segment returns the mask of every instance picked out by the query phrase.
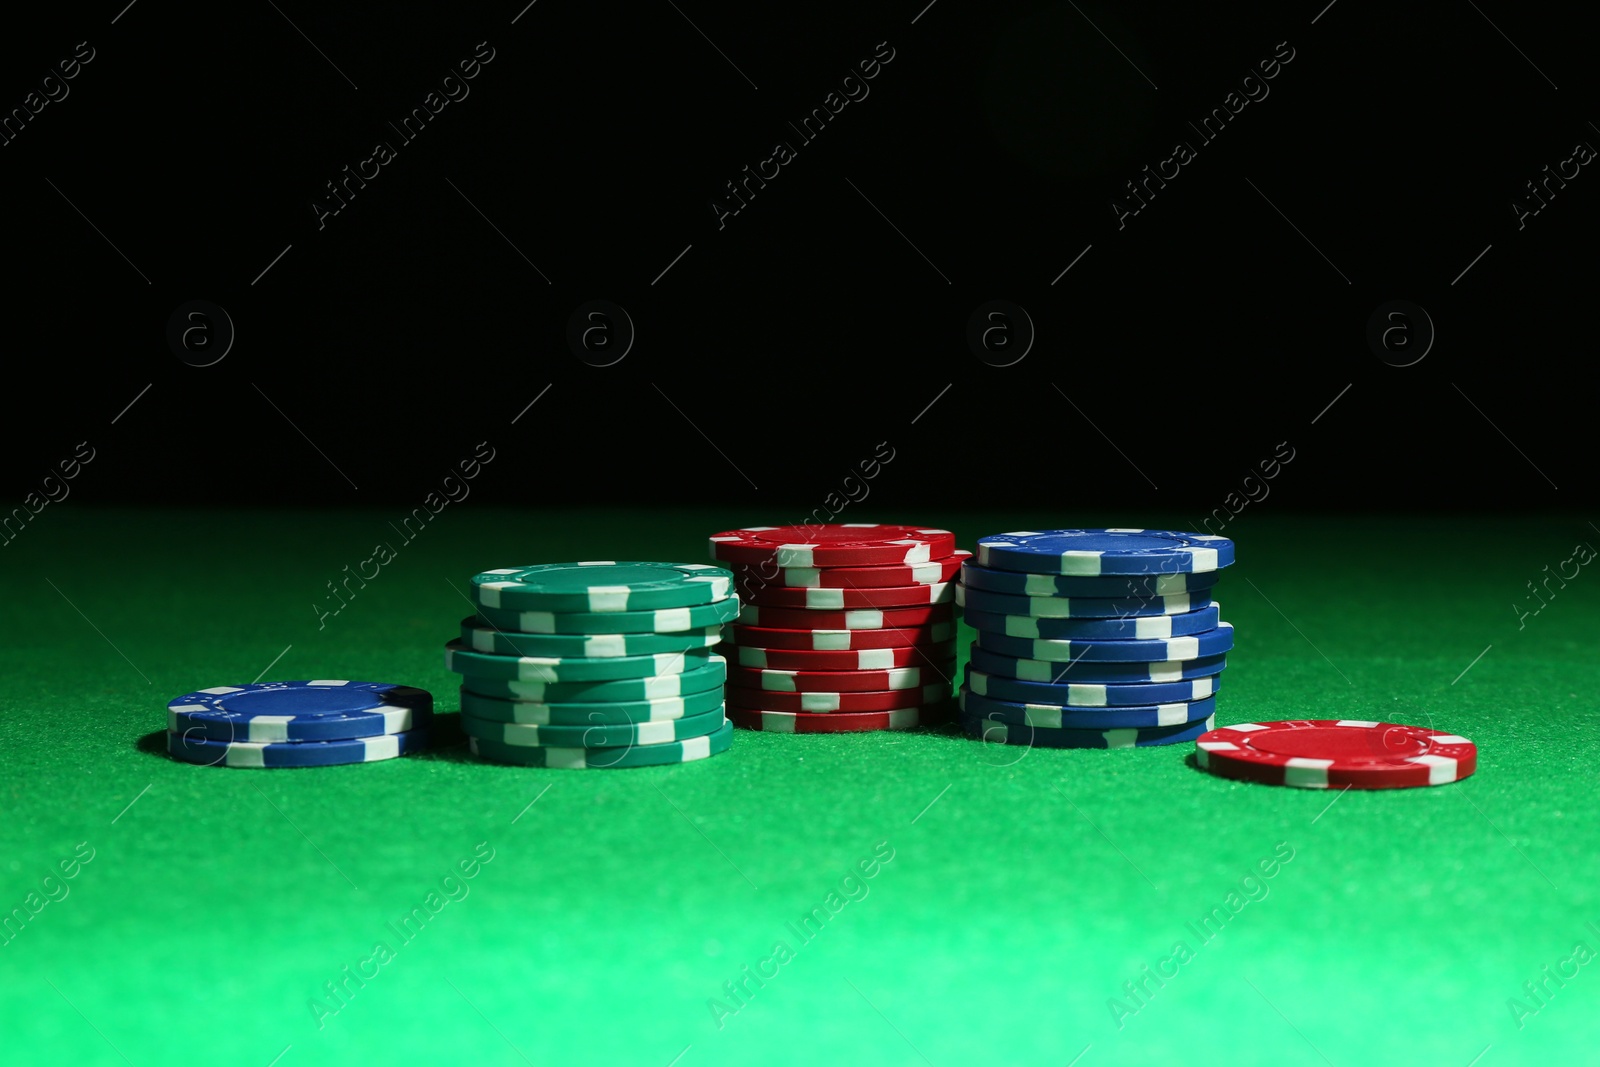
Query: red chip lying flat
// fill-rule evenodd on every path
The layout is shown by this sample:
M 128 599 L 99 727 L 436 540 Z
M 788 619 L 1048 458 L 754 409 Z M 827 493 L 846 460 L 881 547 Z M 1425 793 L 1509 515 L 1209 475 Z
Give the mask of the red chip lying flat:
M 780 567 L 880 566 L 898 564 L 918 564 L 947 557 L 955 551 L 955 536 L 948 530 L 889 524 L 829 524 L 745 528 L 718 533 L 710 538 L 712 558 L 743 564 L 773 563 Z
M 949 722 L 952 715 L 943 708 L 905 708 L 880 712 L 849 712 L 820 713 L 766 711 L 727 706 L 727 718 L 737 727 L 769 732 L 813 733 L 862 732 L 911 729 L 923 725 L 934 725 Z
M 1464 737 L 1414 726 L 1354 720 L 1302 720 L 1240 724 L 1211 730 L 1196 740 L 1196 762 L 1201 768 L 1219 776 L 1254 782 L 1310 788 L 1386 789 L 1449 784 L 1471 775 L 1476 769 L 1476 746 Z

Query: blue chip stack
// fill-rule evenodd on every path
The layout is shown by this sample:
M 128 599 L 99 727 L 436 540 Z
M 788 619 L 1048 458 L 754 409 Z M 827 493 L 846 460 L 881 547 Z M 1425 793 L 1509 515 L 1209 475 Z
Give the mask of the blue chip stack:
M 1066 748 L 1108 748 L 1161 745 L 1192 741 L 1212 728 L 1218 679 L 1233 643 L 1231 624 L 1221 621 L 1210 594 L 1221 569 L 1234 561 L 1234 545 L 1228 538 L 1183 532 L 1130 529 L 1082 529 L 1006 533 L 980 538 L 975 559 L 963 565 L 956 593 L 967 622 L 979 632 L 959 695 L 963 725 L 970 736 L 990 742 Z
M 387 760 L 426 748 L 433 715 L 432 695 L 422 689 L 401 685 L 344 680 L 310 680 L 221 686 L 185 694 L 168 704 L 168 754 L 181 761 L 211 766 L 270 768 L 330 766 Z

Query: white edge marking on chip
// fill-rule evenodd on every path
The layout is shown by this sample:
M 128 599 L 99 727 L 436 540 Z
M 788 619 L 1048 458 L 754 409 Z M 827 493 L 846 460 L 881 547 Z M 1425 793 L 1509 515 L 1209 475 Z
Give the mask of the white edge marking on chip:
M 1169 639 L 1172 635 L 1171 616 L 1161 616 L 1134 617 L 1135 638 L 1142 639 Z
M 1005 631 L 1007 636 L 1026 639 L 1040 639 L 1040 633 L 1037 619 L 1032 617 L 1008 615 L 1005 617 Z
M 833 651 L 846 651 L 851 650 L 851 632 L 847 630 L 821 630 L 812 632 L 811 645 L 814 650 Z
M 804 597 L 805 607 L 809 609 L 839 610 L 844 608 L 844 590 L 840 589 L 815 587 L 806 589 Z
M 698 737 L 687 739 L 681 742 L 681 752 L 684 761 L 710 756 L 710 734 Z
M 1163 726 L 1184 724 L 1187 720 L 1187 705 L 1180 703 L 1167 703 L 1156 705 L 1157 724 Z
M 1335 725 L 1342 727 L 1365 728 L 1370 728 L 1379 724 L 1375 721 L 1353 720 L 1338 720 Z
M 1193 572 L 1210 572 L 1218 569 L 1218 553 L 1216 549 L 1189 547 L 1182 550 L 1191 556 L 1191 567 Z
M 258 768 L 265 767 L 265 751 L 262 745 L 238 742 L 228 744 L 224 761 L 226 766 L 233 767 L 253 767 Z
M 802 693 L 800 701 L 801 710 L 811 712 L 833 712 L 838 711 L 841 703 L 840 694 L 836 693 Z
M 856 657 L 857 662 L 855 670 L 863 670 L 892 669 L 894 665 L 894 649 L 866 649 L 858 651 Z
M 508 575 L 517 573 L 523 568 L 501 568 L 497 569 L 493 569 L 483 572 L 484 574 L 501 575 Z M 582 565 L 591 565 L 589 564 L 579 564 Z
M 1458 780 L 1459 768 L 1457 759 L 1431 754 L 1408 757 L 1408 761 L 1429 767 L 1429 785 L 1447 784 Z
M 1284 785 L 1306 788 L 1327 788 L 1329 784 L 1327 770 L 1332 764 L 1333 760 L 1319 760 L 1296 757 L 1292 757 L 1283 764 Z
M 244 691 L 243 687 L 224 686 L 200 690 L 196 692 L 212 695 L 225 695 Z
M 1100 731 L 1108 749 L 1117 748 L 1128 748 L 1135 747 L 1138 736 L 1138 730 L 1131 728 L 1123 728 Z
M 625 586 L 593 586 L 589 588 L 587 596 L 589 611 L 595 613 L 626 611 L 630 593 L 629 587 Z
M 738 651 L 740 665 L 754 667 L 759 669 L 767 667 L 767 650 L 762 648 L 739 646 Z
M 791 734 L 795 732 L 795 725 L 798 720 L 792 716 L 771 713 L 764 711 L 757 712 L 761 719 L 761 727 L 763 732 L 786 732 Z
M 1427 739 L 1430 743 L 1437 744 L 1473 744 L 1470 740 L 1464 737 L 1458 735 L 1436 734 L 1428 737 Z
M 1197 742 L 1197 748 L 1205 752 L 1216 751 L 1240 751 L 1239 747 L 1232 742 L 1223 740 L 1225 741 L 1201 741 Z
M 296 717 L 290 716 L 259 715 L 246 720 L 246 735 L 245 740 L 258 743 L 276 743 L 289 741 L 287 725 Z
M 920 709 L 916 708 L 908 709 L 894 709 L 889 712 L 889 725 L 891 729 L 918 725 L 920 721 Z
M 804 567 L 809 568 L 814 566 L 814 544 L 786 544 L 778 547 L 775 554 L 776 564 L 780 567 Z
M 658 633 L 671 633 L 692 629 L 690 609 L 686 608 L 659 609 L 653 613 L 653 628 Z
M 1098 551 L 1070 550 L 1059 554 L 1058 571 L 1061 575 L 1078 576 L 1098 576 L 1102 574 L 1103 560 L 1103 553 Z

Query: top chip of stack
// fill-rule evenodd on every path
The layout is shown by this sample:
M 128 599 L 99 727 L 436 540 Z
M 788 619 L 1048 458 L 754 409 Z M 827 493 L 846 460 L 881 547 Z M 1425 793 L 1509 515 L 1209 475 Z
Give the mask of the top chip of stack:
M 1012 532 L 979 539 L 976 560 L 964 564 L 956 594 L 978 636 L 960 695 L 963 723 L 970 735 L 987 740 L 1047 747 L 1118 747 L 1161 745 L 1194 740 L 1211 728 L 1219 676 L 1233 642 L 1232 626 L 1220 620 L 1210 594 L 1219 569 L 1234 562 L 1234 545 L 1228 538 L 1183 532 L 1116 528 Z
M 446 667 L 463 675 L 461 721 L 474 754 L 502 763 L 565 768 L 633 767 L 693 761 L 728 750 L 732 738 L 721 700 L 725 662 L 712 652 L 724 624 L 737 616 L 740 604 L 732 592 L 733 574 L 715 566 L 650 562 L 585 561 L 500 569 L 477 574 L 471 582 L 478 614 L 462 620 L 460 638 L 446 645 Z
M 955 656 L 953 577 L 971 553 L 958 551 L 950 531 L 916 526 L 865 524 L 747 527 L 711 536 L 711 556 L 732 566 L 744 605 L 723 649 L 731 658 L 727 713 L 736 725 L 758 730 L 799 733 L 857 732 L 908 728 L 947 718 Z

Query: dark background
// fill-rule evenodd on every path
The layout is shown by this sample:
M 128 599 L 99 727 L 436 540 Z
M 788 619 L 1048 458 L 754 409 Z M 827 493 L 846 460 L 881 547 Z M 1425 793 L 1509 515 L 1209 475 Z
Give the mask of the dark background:
M 1593 462 L 1579 429 L 1594 419 L 1593 244 L 1600 181 L 1587 166 L 1519 232 L 1511 201 L 1582 140 L 1599 146 L 1591 24 L 1498 2 L 1401 10 L 1363 0 L 1215 5 L 1021 2 L 774 5 L 644 2 L 391 3 L 350 10 L 287 0 L 218 6 L 110 0 L 16 26 L 0 40 L 0 108 L 10 110 L 85 39 L 96 56 L 0 155 L 9 268 L 3 288 L 11 389 L 2 434 L 4 507 L 16 507 L 81 440 L 96 449 L 71 491 L 87 503 L 413 506 L 484 439 L 498 457 L 473 486 L 478 500 L 505 504 L 635 502 L 731 505 L 783 520 L 817 505 L 885 441 L 895 454 L 872 488 L 886 509 L 1009 501 L 1012 507 L 1210 511 L 1286 441 L 1296 457 L 1270 485 L 1275 509 L 1357 511 L 1580 509 Z M 174 308 L 196 298 L 224 307 L 237 333 L 225 359 L 202 369 L 175 356 L 165 336 Z M 1438 338 L 1421 363 L 1391 367 L 1366 342 L 1368 315 L 1395 298 L 1425 307 Z M 1038 337 L 1020 363 L 994 367 L 968 349 L 968 316 L 992 298 L 1025 307 Z M 625 360 L 588 366 L 567 345 L 568 316 L 592 298 L 623 306 L 638 334 Z M 495 57 L 410 145 L 389 129 L 482 41 Z M 882 42 L 895 56 L 812 144 L 789 130 Z M 1294 56 L 1211 145 L 1189 129 L 1286 41 Z M 720 230 L 710 201 L 782 138 L 798 157 Z M 1184 139 L 1196 158 L 1119 231 L 1111 200 Z M 320 230 L 310 204 L 384 139 L 397 158 Z

